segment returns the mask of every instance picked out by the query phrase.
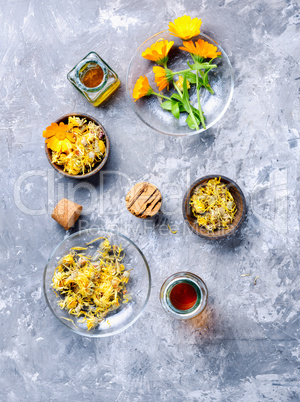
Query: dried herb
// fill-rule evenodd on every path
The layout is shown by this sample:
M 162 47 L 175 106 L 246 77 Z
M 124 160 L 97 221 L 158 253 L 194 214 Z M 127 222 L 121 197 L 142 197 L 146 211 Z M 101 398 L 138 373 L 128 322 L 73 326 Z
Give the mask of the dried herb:
M 100 162 L 104 159 L 106 151 L 106 143 L 104 133 L 101 127 L 95 123 L 78 117 L 69 117 L 68 124 L 60 123 L 61 124 L 53 123 L 42 133 L 46 139 L 47 147 L 52 150 L 52 163 L 63 166 L 64 171 L 72 175 L 84 174 L 91 171 L 96 163 Z
M 225 184 L 221 183 L 221 178 L 212 178 L 204 185 L 199 185 L 194 191 L 191 197 L 190 202 L 194 216 L 197 218 L 198 225 L 204 227 L 209 231 L 213 231 L 217 229 L 228 229 L 233 220 L 237 210 L 236 208 L 236 204 L 232 195 Z
M 57 290 L 62 298 L 58 303 L 61 308 L 66 310 L 72 315 L 78 317 L 82 317 L 78 322 L 86 322 L 88 330 L 99 324 L 109 312 L 119 307 L 121 299 L 125 303 L 129 302 L 130 297 L 127 293 L 126 286 L 130 276 L 129 272 L 122 263 L 124 256 L 121 246 L 111 245 L 107 238 L 100 245 L 96 253 L 92 256 L 85 253 L 77 252 L 86 249 L 80 247 L 72 248 L 68 254 L 61 258 L 55 270 L 52 281 L 53 289 Z

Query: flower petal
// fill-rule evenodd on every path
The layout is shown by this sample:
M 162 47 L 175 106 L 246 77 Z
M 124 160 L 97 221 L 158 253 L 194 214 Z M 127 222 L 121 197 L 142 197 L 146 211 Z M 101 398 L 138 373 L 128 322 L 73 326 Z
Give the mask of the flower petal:
M 200 28 L 202 23 L 201 19 L 195 18 L 193 19 L 192 20 L 190 16 L 183 15 L 185 16 L 180 17 L 169 23 L 169 31 L 171 35 L 181 38 L 183 40 L 188 40 L 195 36 L 199 35 L 200 33 Z

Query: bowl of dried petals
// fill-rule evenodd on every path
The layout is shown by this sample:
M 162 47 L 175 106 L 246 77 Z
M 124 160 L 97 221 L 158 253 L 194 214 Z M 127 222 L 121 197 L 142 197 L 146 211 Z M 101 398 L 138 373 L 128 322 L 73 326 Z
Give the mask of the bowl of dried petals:
M 89 177 L 100 171 L 107 161 L 110 149 L 110 144 L 108 136 L 104 128 L 98 120 L 86 114 L 73 113 L 62 116 L 49 126 L 43 132 L 43 137 L 45 137 L 45 151 L 49 162 L 58 172 L 65 176 L 79 179 Z
M 149 299 L 151 286 L 151 277 L 148 264 L 141 250 L 127 237 L 114 231 L 98 228 L 92 228 L 74 234 L 66 238 L 55 248 L 48 261 L 44 271 L 43 289 L 47 304 L 54 316 L 63 324 L 76 333 L 88 337 L 107 337 L 121 332 L 133 324 L 140 317 Z
M 199 179 L 191 185 L 184 196 L 182 208 L 185 222 L 193 233 L 203 238 L 215 240 L 221 239 L 231 235 L 239 229 L 246 216 L 246 202 L 242 191 L 236 183 L 227 177 L 218 175 L 210 175 Z
M 188 136 L 201 133 L 215 125 L 221 118 L 229 107 L 233 94 L 234 85 L 233 70 L 229 59 L 223 48 L 216 41 L 200 31 L 202 20 L 185 15 L 169 23 L 169 29 L 155 34 L 141 44 L 134 54 L 130 62 L 127 73 L 127 91 L 132 107 L 139 118 L 147 125 L 153 129 L 164 134 L 176 136 Z

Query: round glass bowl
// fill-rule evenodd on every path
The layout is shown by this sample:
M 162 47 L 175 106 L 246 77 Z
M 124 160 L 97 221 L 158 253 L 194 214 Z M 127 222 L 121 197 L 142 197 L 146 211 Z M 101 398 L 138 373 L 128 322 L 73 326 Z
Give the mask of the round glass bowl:
M 89 337 L 107 337 L 118 333 L 124 330 L 130 326 L 139 318 L 147 303 L 150 295 L 151 283 L 151 277 L 148 264 L 142 252 L 130 239 L 125 236 L 113 231 L 98 228 L 96 229 L 90 229 L 75 233 L 64 240 L 55 248 L 48 261 L 44 272 L 43 289 L 48 306 L 57 319 L 71 330 L 78 334 Z M 110 244 L 122 245 L 125 256 L 122 262 L 125 266 L 125 270 L 130 270 L 130 277 L 125 289 L 132 296 L 128 303 L 124 303 L 120 302 L 120 306 L 115 310 L 107 314 L 104 320 L 99 323 L 95 328 L 88 330 L 86 323 L 79 323 L 80 319 L 73 315 L 69 314 L 66 310 L 62 310 L 58 304 L 62 297 L 57 292 L 55 293 L 52 287 L 52 280 L 55 269 L 60 259 L 69 253 L 70 248 L 75 247 L 84 247 L 86 244 L 100 237 L 109 238 Z M 90 255 L 97 250 L 100 240 L 92 244 L 93 248 L 86 251 Z
M 160 299 L 162 306 L 167 313 L 173 317 L 179 319 L 184 319 L 182 320 L 193 318 L 200 314 L 205 308 L 207 304 L 208 292 L 206 285 L 201 278 L 194 274 L 189 272 L 178 272 L 178 273 L 171 275 L 162 285 L 160 293 Z M 185 304 L 188 297 L 190 305 Z M 173 292 L 176 292 L 176 295 L 172 297 Z M 193 297 L 192 303 L 190 302 Z
M 203 238 L 215 240 L 221 239 L 233 234 L 238 230 L 245 218 L 246 214 L 246 201 L 243 193 L 239 186 L 235 182 L 228 178 L 224 176 L 218 175 L 210 175 L 201 178 L 194 182 L 189 188 L 186 193 L 184 197 L 182 206 L 183 216 L 186 223 L 192 232 L 199 236 Z M 211 179 L 221 177 L 221 183 L 225 184 L 235 200 L 237 211 L 235 215 L 232 223 L 230 224 L 228 229 L 218 229 L 212 232 L 203 227 L 199 226 L 196 218 L 193 213 L 191 208 L 190 201 L 192 195 L 197 186 L 205 186 L 207 182 Z
M 72 114 L 67 114 L 61 117 L 54 122 L 58 124 L 61 122 L 68 124 L 68 117 L 78 117 L 82 119 L 84 118 L 88 121 L 91 121 L 100 126 L 103 131 L 105 140 L 106 152 L 103 160 L 99 163 L 97 163 L 91 171 L 85 174 L 72 175 L 64 171 L 63 166 L 52 163 L 52 151 L 48 148 L 45 142 L 45 152 L 48 160 L 52 167 L 61 174 L 67 177 L 77 179 L 84 179 L 89 177 L 95 174 L 101 170 L 105 164 L 108 158 L 110 150 L 110 141 L 105 129 L 99 121 L 90 115 L 78 113 L 70 113 Z
M 158 90 L 154 80 L 154 74 L 152 70 L 156 63 L 145 59 L 140 55 L 159 39 L 166 39 L 174 42 L 169 54 L 168 68 L 174 71 L 179 71 L 188 68 L 187 61 L 194 63 L 189 53 L 178 48 L 182 45 L 182 40 L 173 36 L 166 30 L 158 33 L 154 35 L 141 44 L 134 54 L 130 62 L 127 73 L 127 91 L 132 107 L 139 118 L 149 127 L 163 134 L 175 136 L 191 136 L 205 131 L 204 127 L 197 130 L 191 130 L 185 121 L 188 114 L 182 112 L 178 121 L 170 112 L 163 109 L 160 105 L 160 99 L 154 95 L 146 96 L 135 101 L 132 95 L 135 84 L 137 80 L 140 76 L 147 76 L 150 85 L 156 93 Z M 233 71 L 229 58 L 221 46 L 208 36 L 203 33 L 193 39 L 194 43 L 197 39 L 202 39 L 216 46 L 222 54 L 222 58 L 214 59 L 214 64 L 219 65 L 209 73 L 209 81 L 211 86 L 214 91 L 213 95 L 202 87 L 200 91 L 200 96 L 201 104 L 206 120 L 206 129 L 208 129 L 215 125 L 221 118 L 228 108 L 233 95 L 234 84 Z M 195 85 L 189 90 L 191 103 L 197 108 L 197 94 L 195 89 Z M 168 97 L 171 93 L 165 90 L 161 92 Z M 175 75 L 175 79 L 179 78 Z

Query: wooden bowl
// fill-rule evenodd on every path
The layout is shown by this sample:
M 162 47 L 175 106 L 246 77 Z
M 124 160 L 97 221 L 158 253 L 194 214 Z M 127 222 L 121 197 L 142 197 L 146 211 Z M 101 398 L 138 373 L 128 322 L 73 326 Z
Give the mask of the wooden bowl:
M 215 240 L 221 239 L 231 235 L 236 232 L 242 223 L 245 218 L 246 212 L 246 203 L 245 198 L 239 186 L 234 182 L 230 179 L 224 176 L 218 175 L 210 175 L 202 178 L 193 183 L 187 191 L 184 197 L 182 206 L 184 219 L 191 231 L 197 235 L 203 238 Z M 228 229 L 218 229 L 212 232 L 207 230 L 203 227 L 199 226 L 197 220 L 192 211 L 190 203 L 190 199 L 196 187 L 200 185 L 205 185 L 211 179 L 221 177 L 221 183 L 226 184 L 228 189 L 232 195 L 235 201 L 237 209 L 233 222 L 230 224 Z
M 63 166 L 52 163 L 52 150 L 48 148 L 45 142 L 45 150 L 47 158 L 52 167 L 56 170 L 61 174 L 67 177 L 78 179 L 82 179 L 90 177 L 98 172 L 102 169 L 106 162 L 108 158 L 110 150 L 110 144 L 108 136 L 105 129 L 99 121 L 90 115 L 78 113 L 70 113 L 72 114 L 67 114 L 61 117 L 54 122 L 58 124 L 62 122 L 66 124 L 68 123 L 68 118 L 73 116 L 86 119 L 93 122 L 101 127 L 104 133 L 106 145 L 106 151 L 104 159 L 100 162 L 95 165 L 92 171 L 84 174 L 72 175 L 68 173 L 63 170 Z

